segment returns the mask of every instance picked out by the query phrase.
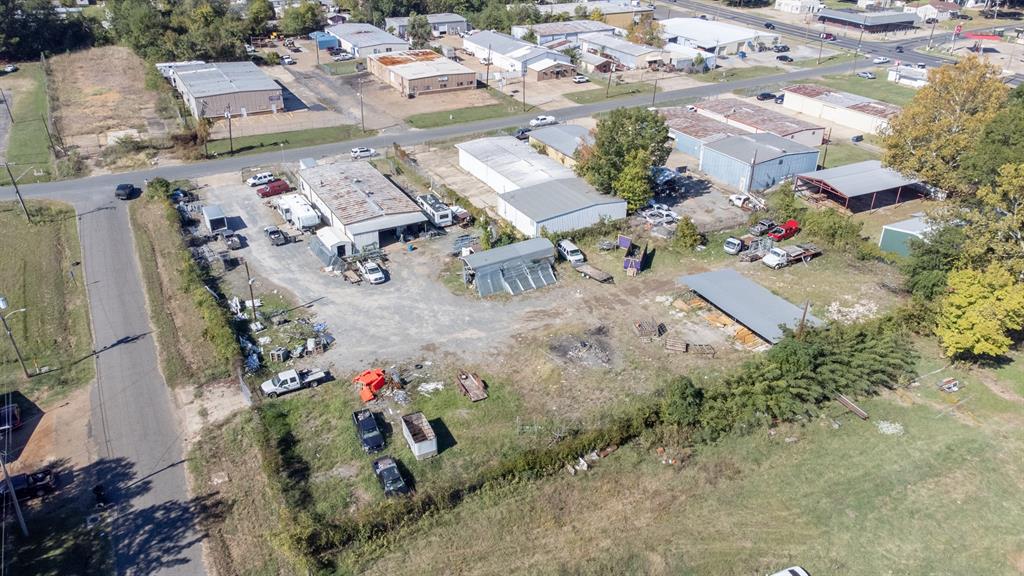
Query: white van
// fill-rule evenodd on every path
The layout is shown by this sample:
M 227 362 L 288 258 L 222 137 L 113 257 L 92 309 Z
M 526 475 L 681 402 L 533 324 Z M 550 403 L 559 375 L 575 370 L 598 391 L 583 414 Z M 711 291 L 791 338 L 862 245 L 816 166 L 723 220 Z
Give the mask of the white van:
M 561 256 L 573 266 L 583 264 L 586 260 L 585 256 L 579 248 L 574 243 L 566 239 L 558 241 L 557 249 Z
M 264 185 L 275 179 L 275 178 L 272 172 L 262 172 L 254 175 L 247 179 L 247 184 L 252 187 Z

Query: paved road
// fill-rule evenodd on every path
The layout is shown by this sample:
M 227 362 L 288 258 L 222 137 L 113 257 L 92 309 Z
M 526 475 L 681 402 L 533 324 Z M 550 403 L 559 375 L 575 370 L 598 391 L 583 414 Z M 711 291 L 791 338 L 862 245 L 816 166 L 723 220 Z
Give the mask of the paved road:
M 74 204 L 79 215 L 79 226 L 96 349 L 97 377 L 92 392 L 91 436 L 100 461 L 122 463 L 131 470 L 114 478 L 99 478 L 117 504 L 117 515 L 112 532 L 119 574 L 197 575 L 204 573 L 194 520 L 194 506 L 188 502 L 180 432 L 167 387 L 157 367 L 158 363 L 143 292 L 125 204 L 114 202 L 111 196 L 84 195 Z M 118 468 L 112 464 L 105 469 Z

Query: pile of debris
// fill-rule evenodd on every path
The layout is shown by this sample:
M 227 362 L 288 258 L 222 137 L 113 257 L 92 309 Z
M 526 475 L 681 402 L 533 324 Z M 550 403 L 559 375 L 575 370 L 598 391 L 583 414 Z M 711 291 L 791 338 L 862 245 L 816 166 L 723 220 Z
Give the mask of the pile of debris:
M 553 340 L 549 346 L 549 350 L 558 360 L 584 367 L 607 367 L 611 365 L 613 350 L 606 337 L 607 329 L 603 326 L 586 331 L 582 336 L 570 335 L 563 335 Z
M 574 476 L 579 472 L 589 471 L 592 464 L 596 463 L 599 459 L 606 457 L 618 449 L 618 445 L 611 445 L 603 449 L 596 450 L 582 456 L 578 457 L 576 463 L 567 463 L 564 468 L 570 475 Z

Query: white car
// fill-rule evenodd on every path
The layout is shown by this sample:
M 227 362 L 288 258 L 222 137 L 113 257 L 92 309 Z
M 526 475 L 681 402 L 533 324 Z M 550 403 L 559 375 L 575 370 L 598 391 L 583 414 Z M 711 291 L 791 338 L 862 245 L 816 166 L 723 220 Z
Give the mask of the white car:
M 802 568 L 798 566 L 794 566 L 775 573 L 769 576 L 810 576 L 808 572 Z
M 876 57 L 871 61 L 875 64 L 885 64 L 890 62 L 890 59 L 887 57 Z
M 667 225 L 678 223 L 678 218 L 673 212 L 654 209 L 649 209 L 641 213 L 641 217 L 647 222 L 654 226 Z
M 385 283 L 386 277 L 382 268 L 376 263 L 372 261 L 367 261 L 363 262 L 359 262 L 358 265 L 361 274 L 368 283 L 373 285 Z
M 552 116 L 541 115 L 533 119 L 529 122 L 530 127 L 533 128 L 557 124 L 559 122 Z
M 587 76 L 578 74 L 573 77 L 572 80 L 574 83 L 579 84 L 586 83 L 590 82 L 590 80 Z
M 287 55 L 281 57 L 281 63 L 284 65 L 292 65 L 296 63 L 294 59 Z
M 734 194 L 729 196 L 729 200 L 730 204 L 741 208 L 750 201 L 750 196 L 743 194 Z
M 372 157 L 376 155 L 377 153 L 375 149 L 364 147 L 351 148 L 350 155 L 353 160 Z
M 273 172 L 262 172 L 254 175 L 247 179 L 246 182 L 250 187 L 260 186 L 264 185 L 275 179 Z
M 351 60 L 354 58 L 351 54 L 347 53 L 341 53 L 334 56 L 332 58 L 333 61 L 338 62 Z
M 15 72 L 19 69 L 16 65 L 12 64 L 8 64 L 3 68 L 3 72 L 6 73 L 11 73 Z
M 867 71 L 857 72 L 857 76 L 861 78 L 868 79 L 876 79 L 876 75 L 874 73 Z
M 574 243 L 566 239 L 558 241 L 557 249 L 564 259 L 570 263 L 570 265 L 575 266 L 579 264 L 583 264 L 586 260 L 585 256 L 579 248 Z

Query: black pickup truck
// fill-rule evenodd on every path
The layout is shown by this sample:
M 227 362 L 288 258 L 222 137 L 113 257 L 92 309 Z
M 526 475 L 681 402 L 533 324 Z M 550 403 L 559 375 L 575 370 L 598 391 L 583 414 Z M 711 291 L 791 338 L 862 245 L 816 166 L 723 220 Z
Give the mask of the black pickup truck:
M 369 409 L 363 409 L 352 413 L 352 418 L 355 425 L 356 432 L 364 452 L 368 454 L 379 452 L 385 448 L 385 438 L 378 425 L 375 415 Z
M 395 459 L 390 456 L 384 456 L 373 461 L 373 469 L 384 491 L 385 496 L 389 496 L 409 494 L 411 491 L 408 485 L 402 476 Z

